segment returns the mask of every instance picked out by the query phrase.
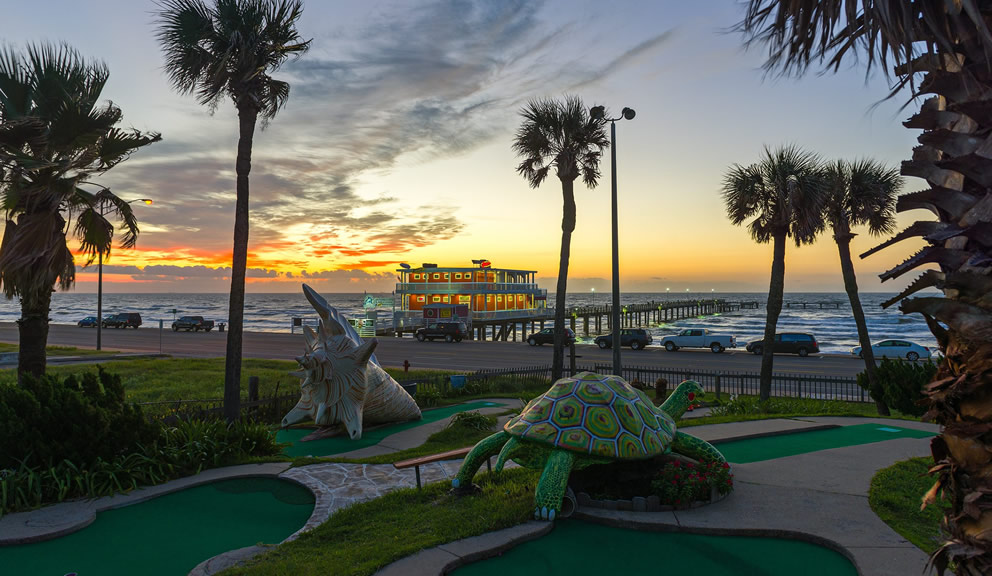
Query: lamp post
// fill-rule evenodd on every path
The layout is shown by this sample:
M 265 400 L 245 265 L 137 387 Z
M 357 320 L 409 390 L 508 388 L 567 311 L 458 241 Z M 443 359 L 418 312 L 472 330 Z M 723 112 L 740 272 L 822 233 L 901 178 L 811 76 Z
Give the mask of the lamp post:
M 604 106 L 595 106 L 590 109 L 590 115 L 594 120 L 609 121 L 611 125 L 611 168 L 612 200 L 612 323 L 613 374 L 617 376 L 621 376 L 620 341 L 620 300 L 619 277 L 618 237 L 617 181 L 615 131 L 615 121 L 623 119 L 632 120 L 635 116 L 635 111 L 627 107 L 623 108 L 619 117 L 615 118 L 606 118 L 606 112 Z
M 595 287 L 592 287 L 591 290 L 592 300 L 592 304 L 594 308 L 596 306 L 595 291 Z
M 98 282 L 97 323 L 96 327 L 97 329 L 96 350 L 102 350 L 102 326 L 103 322 L 102 305 L 102 264 L 103 266 L 102 250 L 98 250 Z M 134 202 L 142 202 L 148 205 L 153 203 L 152 199 L 143 198 L 127 201 L 128 205 Z M 101 204 L 101 217 L 105 214 Z M 109 189 L 105 188 L 104 189 L 109 191 Z

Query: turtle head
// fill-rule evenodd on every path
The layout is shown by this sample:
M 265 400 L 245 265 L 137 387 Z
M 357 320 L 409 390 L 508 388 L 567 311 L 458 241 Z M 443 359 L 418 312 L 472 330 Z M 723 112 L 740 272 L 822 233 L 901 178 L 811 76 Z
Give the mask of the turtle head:
M 701 401 L 705 393 L 702 387 L 698 382 L 691 380 L 685 380 L 676 388 L 666 401 L 662 404 L 661 409 L 674 419 L 680 418 L 692 403 Z

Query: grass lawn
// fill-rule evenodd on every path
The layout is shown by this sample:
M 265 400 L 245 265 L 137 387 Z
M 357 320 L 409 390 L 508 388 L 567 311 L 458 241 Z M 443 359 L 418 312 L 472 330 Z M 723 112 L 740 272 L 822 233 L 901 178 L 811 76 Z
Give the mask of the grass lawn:
M 920 421 L 919 417 L 903 414 L 893 409 L 891 417 L 878 416 L 874 402 L 853 402 L 798 398 L 772 398 L 763 407 L 755 396 L 738 396 L 731 400 L 724 398 L 722 406 L 713 406 L 711 415 L 698 418 L 686 419 L 679 422 L 679 427 L 685 427 L 733 422 L 759 420 L 773 418 L 794 418 L 814 416 L 836 416 L 886 418 L 905 420 Z M 710 393 L 705 400 L 711 401 L 715 399 Z
M 96 356 L 118 354 L 118 351 L 104 350 L 99 351 L 91 349 L 82 349 L 73 347 L 53 346 L 48 346 L 45 353 L 49 356 Z M 11 353 L 19 351 L 19 345 L 11 343 L 0 343 L 0 353 Z
M 895 531 L 921 549 L 929 554 L 935 551 L 942 540 L 939 527 L 943 514 L 938 503 L 927 507 L 925 511 L 920 511 L 921 498 L 933 485 L 934 479 L 925 473 L 933 464 L 932 457 L 907 459 L 877 472 L 871 482 L 869 492 L 869 504 L 874 512 Z
M 425 486 L 423 490 L 405 489 L 396 491 L 374 500 L 357 504 L 336 513 L 325 523 L 294 541 L 282 545 L 245 566 L 223 571 L 224 576 L 245 575 L 258 576 L 291 574 L 295 576 L 364 576 L 372 574 L 385 565 L 423 549 L 509 527 L 527 521 L 533 515 L 534 493 L 540 472 L 515 467 L 498 475 L 483 474 L 475 478 L 482 488 L 481 494 L 464 497 L 449 496 L 450 483 L 441 482 Z

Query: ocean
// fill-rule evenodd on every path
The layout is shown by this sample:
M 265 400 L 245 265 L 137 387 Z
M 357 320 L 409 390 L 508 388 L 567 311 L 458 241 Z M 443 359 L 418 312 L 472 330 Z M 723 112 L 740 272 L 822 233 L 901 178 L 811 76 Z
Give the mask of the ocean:
M 787 293 L 783 310 L 778 322 L 778 331 L 810 332 L 815 335 L 823 352 L 848 353 L 851 347 L 858 345 L 856 330 L 846 293 Z M 656 343 L 662 336 L 686 327 L 701 327 L 735 335 L 740 345 L 763 336 L 767 295 L 762 293 L 711 293 L 707 294 L 625 293 L 621 295 L 622 305 L 654 301 L 716 298 L 731 301 L 759 302 L 759 308 L 718 315 L 686 319 L 650 328 Z M 175 316 L 198 315 L 220 322 L 227 320 L 229 299 L 222 293 L 198 294 L 134 294 L 104 293 L 103 298 L 104 316 L 120 312 L 140 312 L 144 327 L 155 327 L 161 319 L 168 328 Z M 245 307 L 245 329 L 249 331 L 274 332 L 290 332 L 294 316 L 315 320 L 317 316 L 301 292 L 269 294 L 247 293 Z M 906 339 L 934 349 L 937 344 L 921 316 L 900 314 L 896 305 L 884 311 L 879 304 L 894 295 L 890 293 L 861 293 L 861 298 L 872 342 L 890 338 Z M 83 317 L 96 315 L 96 295 L 71 292 L 55 292 L 53 296 L 51 319 L 54 324 L 74 324 Z M 349 318 L 362 317 L 364 293 L 325 293 L 325 298 Z M 567 306 L 604 305 L 610 302 L 610 295 L 602 293 L 569 293 Z M 0 322 L 13 322 L 20 317 L 19 301 L 0 298 Z M 379 325 L 391 323 L 391 307 L 379 308 Z M 806 309 L 795 306 L 803 302 L 809 303 Z M 548 295 L 549 305 L 554 303 L 553 293 Z M 819 308 L 820 303 L 838 307 Z M 373 294 L 385 297 L 389 294 Z

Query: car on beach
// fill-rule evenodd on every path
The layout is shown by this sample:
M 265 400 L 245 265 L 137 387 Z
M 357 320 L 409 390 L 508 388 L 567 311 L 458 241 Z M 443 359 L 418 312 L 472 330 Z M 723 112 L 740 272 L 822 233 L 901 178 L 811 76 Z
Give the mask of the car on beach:
M 142 324 L 140 313 L 118 313 L 118 314 L 105 318 L 103 322 L 103 327 L 107 328 L 111 327 L 116 328 L 126 328 L 130 327 L 136 329 Z
M 88 316 L 77 322 L 77 327 L 96 327 L 98 323 L 97 317 L 93 316 Z
M 537 332 L 532 334 L 528 337 L 527 342 L 530 346 L 535 346 L 554 343 L 554 328 L 545 328 Z M 575 342 L 575 333 L 569 328 L 565 328 L 565 345 L 568 346 Z
M 460 322 L 431 322 L 426 327 L 418 328 L 415 333 L 415 336 L 418 341 L 422 342 L 426 340 L 432 340 L 442 338 L 447 342 L 459 342 L 468 335 L 467 329 L 464 323 Z
M 629 346 L 634 350 L 642 349 L 653 341 L 652 335 L 647 330 L 641 329 L 621 329 L 620 336 L 620 347 Z M 598 336 L 593 342 L 601 349 L 612 348 L 613 338 L 612 334 Z
M 773 353 L 792 353 L 804 357 L 811 353 L 819 353 L 818 343 L 813 335 L 808 333 L 780 333 L 775 335 Z M 756 355 L 761 355 L 763 352 L 763 339 L 749 342 L 745 347 L 746 351 L 751 352 Z
M 893 340 L 884 340 L 876 343 L 871 346 L 872 354 L 875 358 L 901 358 L 911 361 L 915 361 L 921 358 L 927 359 L 931 358 L 931 351 L 925 347 L 909 341 L 891 339 Z M 851 349 L 851 353 L 856 356 L 862 357 L 862 347 L 858 346 Z

